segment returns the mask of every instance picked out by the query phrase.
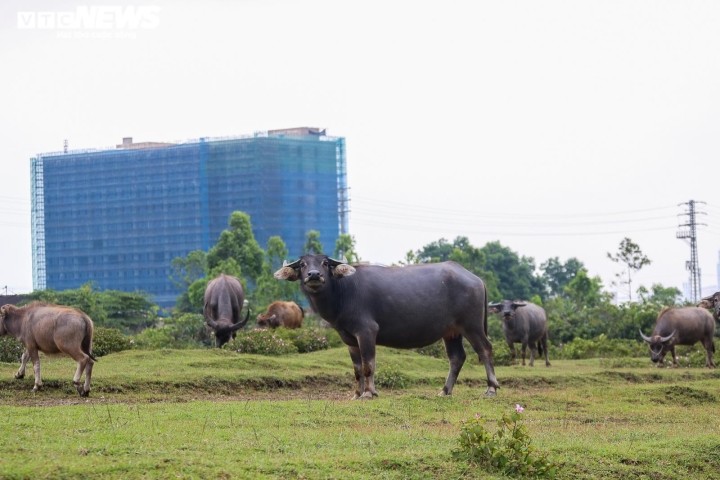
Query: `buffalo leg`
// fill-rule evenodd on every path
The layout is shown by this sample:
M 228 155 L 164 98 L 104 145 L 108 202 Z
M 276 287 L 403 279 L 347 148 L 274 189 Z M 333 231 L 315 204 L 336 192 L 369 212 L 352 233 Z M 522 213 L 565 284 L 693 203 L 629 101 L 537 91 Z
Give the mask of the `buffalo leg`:
M 674 367 L 678 367 L 679 365 L 678 359 L 676 355 L 675 347 L 674 345 L 670 348 L 670 352 L 672 356 L 672 366 Z
M 353 399 L 358 399 L 362 394 L 364 390 L 364 378 L 362 374 L 362 364 L 359 347 L 352 346 L 348 346 L 349 351 L 353 365 L 356 382 L 356 387 L 355 394 Z
M 530 342 L 532 343 L 529 343 L 528 347 L 530 351 L 529 356 L 529 366 L 533 367 L 534 365 L 534 360 L 537 355 L 537 350 L 536 343 L 534 342 Z
M 513 342 L 507 341 L 508 348 L 510 353 L 511 363 L 514 365 L 516 361 L 517 357 L 517 352 L 515 346 Z
M 492 345 L 483 332 L 465 331 L 465 337 L 470 343 L 477 354 L 480 362 L 484 364 L 486 372 L 488 389 L 486 391 L 486 396 L 496 396 L 496 390 L 499 386 L 495 375 L 492 357 Z
M 73 382 L 79 395 L 84 397 L 89 395 L 90 389 L 90 380 L 93 362 L 93 361 L 87 354 L 80 352 L 72 357 L 77 361 L 77 368 L 73 378 Z M 85 375 L 85 382 L 83 386 L 80 381 L 84 371 Z
M 526 365 L 525 360 L 527 348 L 527 342 L 525 341 L 523 341 L 521 346 L 522 366 L 524 366 Z
M 713 354 L 714 348 L 713 339 L 711 338 L 705 342 L 704 341 L 704 346 L 706 350 L 706 368 L 715 368 L 715 365 L 713 361 Z
M 21 363 L 19 368 L 15 376 L 16 379 L 23 379 L 25 375 L 26 366 L 28 361 L 30 357 L 27 349 L 25 349 L 22 354 L 21 357 Z
M 33 365 L 34 373 L 34 384 L 33 391 L 38 391 L 42 386 L 40 363 L 39 357 L 39 353 L 36 349 L 28 352 Z
M 363 334 L 358 336 L 357 340 L 361 359 L 361 372 L 364 379 L 364 388 L 359 398 L 362 399 L 371 399 L 378 396 L 374 383 L 375 363 L 376 348 L 374 335 L 367 334 Z
M 450 364 L 449 372 L 444 386 L 439 396 L 451 395 L 459 373 L 466 359 L 466 356 L 463 345 L 463 337 L 458 335 L 459 336 L 445 338 L 443 339 Z
M 549 356 L 547 342 L 547 334 L 544 334 L 538 343 L 538 349 L 542 348 L 543 353 L 544 352 L 546 367 L 552 366 L 551 365 L 549 361 Z

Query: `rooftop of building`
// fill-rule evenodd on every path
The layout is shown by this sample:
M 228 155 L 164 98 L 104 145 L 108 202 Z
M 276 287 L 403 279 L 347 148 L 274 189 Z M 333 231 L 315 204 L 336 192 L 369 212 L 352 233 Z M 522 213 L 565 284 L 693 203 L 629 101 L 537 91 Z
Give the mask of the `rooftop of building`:
M 264 131 L 257 131 L 252 134 L 220 137 L 202 137 L 198 138 L 172 142 L 158 142 L 152 141 L 134 142 L 132 137 L 123 137 L 122 142 L 114 147 L 100 148 L 77 149 L 71 150 L 67 149 L 67 143 L 63 151 L 49 152 L 38 154 L 39 157 L 50 156 L 57 156 L 65 154 L 78 154 L 100 152 L 116 150 L 134 150 L 164 148 L 174 146 L 191 144 L 203 142 L 225 141 L 258 138 L 287 138 L 326 141 L 333 141 L 338 139 L 339 137 L 328 136 L 325 129 L 304 126 L 302 127 L 297 127 Z

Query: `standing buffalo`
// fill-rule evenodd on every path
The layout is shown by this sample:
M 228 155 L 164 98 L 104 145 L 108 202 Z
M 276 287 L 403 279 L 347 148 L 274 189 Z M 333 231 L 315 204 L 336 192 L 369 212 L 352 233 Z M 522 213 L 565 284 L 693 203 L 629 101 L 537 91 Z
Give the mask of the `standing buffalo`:
M 491 313 L 500 313 L 502 317 L 502 325 L 505 338 L 511 353 L 511 358 L 514 362 L 516 358 L 516 352 L 514 343 L 521 343 L 522 365 L 525 365 L 525 356 L 528 345 L 530 349 L 530 356 L 529 365 L 533 366 L 537 350 L 540 354 L 544 353 L 546 366 L 550 366 L 547 344 L 548 335 L 546 311 L 541 307 L 529 302 L 504 300 L 501 302 L 490 304 L 489 309 Z
M 250 312 L 248 307 L 245 319 L 240 318 L 244 300 L 244 293 L 240 281 L 235 277 L 228 275 L 222 274 L 209 282 L 204 293 L 204 317 L 207 324 L 215 333 L 217 347 L 221 347 L 236 336 L 236 332 L 247 323 Z
M 705 347 L 707 355 L 706 367 L 714 369 L 713 354 L 715 350 L 713 340 L 715 326 L 713 318 L 706 309 L 695 307 L 688 307 L 678 308 L 666 307 L 660 312 L 651 336 L 646 336 L 640 331 L 641 338 L 649 345 L 652 362 L 661 365 L 667 352 L 671 352 L 673 360 L 673 366 L 679 366 L 675 351 L 675 345 L 693 345 L 699 341 Z
M 462 342 L 464 337 L 468 340 L 485 366 L 488 388 L 485 395 L 495 395 L 498 387 L 492 360 L 492 346 L 487 337 L 486 289 L 482 280 L 454 262 L 396 267 L 365 265 L 352 266 L 322 255 L 305 255 L 290 264 L 286 264 L 274 274 L 277 279 L 292 281 L 301 280 L 301 289 L 315 311 L 335 328 L 348 348 L 354 367 L 356 382 L 355 398 L 370 399 L 377 395 L 374 381 L 376 345 L 400 348 L 416 348 L 429 345 L 443 338 L 450 362 L 450 370 L 440 395 L 450 395 L 466 357 Z
M 712 295 L 707 297 L 703 298 L 698 306 L 704 308 L 709 309 L 713 311 L 713 315 L 716 321 L 720 322 L 720 290 Z
M 83 398 L 89 395 L 93 365 L 96 359 L 92 354 L 93 322 L 85 313 L 69 307 L 37 303 L 33 303 L 24 307 L 18 307 L 8 304 L 0 307 L 0 335 L 8 334 L 20 340 L 25 348 L 21 358 L 21 365 L 14 378 L 23 379 L 28 359 L 32 361 L 35 377 L 33 392 L 42 387 L 39 356 L 39 352 L 50 354 L 66 354 L 78 362 L 73 381 L 77 391 Z M 85 373 L 84 385 L 80 383 L 83 372 Z
M 257 326 L 275 328 L 282 326 L 289 329 L 301 328 L 304 316 L 304 312 L 302 308 L 294 302 L 288 301 L 275 301 L 268 307 L 267 312 L 257 315 Z

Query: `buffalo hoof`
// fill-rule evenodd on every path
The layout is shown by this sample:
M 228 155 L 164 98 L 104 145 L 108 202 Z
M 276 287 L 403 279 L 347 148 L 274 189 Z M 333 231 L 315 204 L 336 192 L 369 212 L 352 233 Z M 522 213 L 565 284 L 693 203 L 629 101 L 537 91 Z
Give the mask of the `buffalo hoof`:
M 79 393 L 81 397 L 89 397 L 90 391 L 81 390 Z
M 488 387 L 488 388 L 485 393 L 485 396 L 488 397 L 493 397 L 497 396 L 497 393 L 495 387 Z
M 439 397 L 447 397 L 452 396 L 452 394 L 447 392 L 443 389 L 436 395 Z
M 14 376 L 15 379 L 23 379 L 25 375 L 24 376 L 24 372 L 23 374 L 16 373 Z
M 354 400 L 371 400 L 379 395 L 375 392 L 364 392 L 361 396 L 356 395 L 353 399 Z

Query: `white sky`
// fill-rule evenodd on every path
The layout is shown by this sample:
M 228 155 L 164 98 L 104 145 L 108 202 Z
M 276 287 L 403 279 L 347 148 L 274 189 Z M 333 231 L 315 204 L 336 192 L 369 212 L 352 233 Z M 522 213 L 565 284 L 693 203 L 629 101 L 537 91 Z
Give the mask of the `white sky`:
M 39 152 L 60 151 L 66 138 L 71 149 L 115 146 L 126 135 L 137 141 L 169 141 L 250 133 L 260 130 L 301 126 L 327 127 L 329 135 L 346 136 L 351 206 L 350 227 L 363 260 L 389 264 L 435 240 L 465 235 L 478 248 L 493 239 L 539 264 L 551 257 L 577 258 L 613 292 L 610 282 L 621 268 L 606 258 L 626 235 L 654 262 L 635 277 L 634 286 L 657 283 L 681 288 L 688 278 L 689 244 L 675 237 L 687 200 L 702 201 L 698 245 L 703 288 L 717 289 L 720 242 L 720 192 L 717 174 L 720 162 L 720 2 L 714 1 L 428 1 L 137 1 L 134 8 L 159 7 L 143 18 L 151 28 L 101 30 L 20 28 L 19 12 L 72 12 L 96 5 L 122 5 L 106 1 L 2 1 L 0 7 L 0 165 L 4 187 L 0 193 L 0 223 L 4 232 L 0 255 L 0 287 L 16 293 L 31 291 L 29 158 Z

